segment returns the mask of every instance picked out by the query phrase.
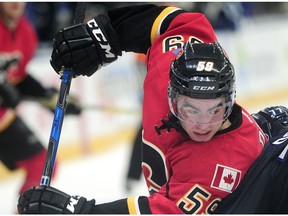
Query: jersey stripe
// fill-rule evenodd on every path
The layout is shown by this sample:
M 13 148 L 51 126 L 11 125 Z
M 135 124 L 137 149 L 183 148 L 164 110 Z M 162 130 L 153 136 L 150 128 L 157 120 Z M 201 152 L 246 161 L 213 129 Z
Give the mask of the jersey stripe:
M 178 10 L 180 10 L 180 8 L 172 7 L 167 7 L 167 8 L 163 10 L 155 20 L 152 27 L 150 39 L 151 40 L 151 44 L 153 44 L 156 38 L 160 35 L 160 31 L 161 25 L 165 18 L 170 14 Z
M 138 203 L 138 197 L 134 198 L 136 197 L 129 197 L 128 199 L 127 197 L 127 202 L 129 213 L 130 214 L 140 214 Z

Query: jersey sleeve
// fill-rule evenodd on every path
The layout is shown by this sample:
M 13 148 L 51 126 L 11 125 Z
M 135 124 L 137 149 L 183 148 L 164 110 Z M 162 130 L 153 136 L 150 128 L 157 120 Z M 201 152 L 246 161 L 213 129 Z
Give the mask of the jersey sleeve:
M 160 194 L 156 193 L 153 195 L 148 197 L 144 196 L 133 197 L 117 200 L 113 202 L 106 203 L 100 204 L 93 206 L 89 213 L 92 214 L 134 214 L 132 215 L 139 214 L 183 214 L 183 212 L 178 208 L 174 202 L 163 196 Z
M 185 12 L 185 11 L 179 8 L 174 7 L 158 6 L 150 4 L 146 4 L 144 5 L 130 6 L 116 9 L 108 11 L 108 15 L 119 39 L 121 45 L 122 51 L 141 53 L 145 54 L 152 44 L 151 37 L 152 32 L 155 38 L 156 32 L 160 34 L 164 33 L 173 19 L 178 15 Z
M 130 52 L 142 53 L 146 54 L 148 50 L 158 38 L 162 35 L 166 37 L 170 35 L 187 35 L 191 41 L 196 40 L 202 42 L 213 42 L 217 40 L 214 30 L 209 21 L 203 13 L 194 13 L 188 12 L 180 8 L 169 6 L 159 6 L 151 4 L 145 4 L 143 5 L 131 6 L 115 9 L 108 11 L 108 15 L 119 39 L 121 48 L 123 51 Z M 188 39 L 187 38 L 183 38 L 183 42 Z M 173 37 L 171 40 L 175 40 Z

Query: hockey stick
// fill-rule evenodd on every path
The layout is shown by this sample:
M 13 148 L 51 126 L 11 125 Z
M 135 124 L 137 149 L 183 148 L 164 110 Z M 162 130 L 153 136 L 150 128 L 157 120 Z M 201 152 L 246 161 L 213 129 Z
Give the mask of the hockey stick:
M 65 113 L 67 105 L 67 100 L 69 93 L 71 82 L 73 72 L 73 68 L 65 68 L 63 74 L 60 79 L 62 80 L 58 96 L 56 108 L 54 113 L 54 117 L 52 125 L 47 152 L 44 164 L 42 175 L 40 182 L 40 185 L 49 186 L 50 184 L 53 171 L 57 152 L 58 145 Z M 78 2 L 76 8 L 75 13 L 74 20 L 73 24 L 77 24 L 83 22 L 85 17 L 86 3 Z

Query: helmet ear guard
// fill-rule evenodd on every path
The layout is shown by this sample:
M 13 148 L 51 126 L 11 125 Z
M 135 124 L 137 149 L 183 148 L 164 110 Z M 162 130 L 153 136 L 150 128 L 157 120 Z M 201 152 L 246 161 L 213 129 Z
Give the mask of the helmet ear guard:
M 201 99 L 214 99 L 224 97 L 227 104 L 225 115 L 223 121 L 228 118 L 232 110 L 236 93 L 235 88 L 235 75 L 234 68 L 224 51 L 218 42 L 212 43 L 201 43 L 193 44 L 189 42 L 186 42 L 182 49 L 180 49 L 176 58 L 172 63 L 170 69 L 170 81 L 168 89 L 168 98 L 171 112 L 177 117 L 177 104 L 176 95 L 184 95 L 192 98 Z

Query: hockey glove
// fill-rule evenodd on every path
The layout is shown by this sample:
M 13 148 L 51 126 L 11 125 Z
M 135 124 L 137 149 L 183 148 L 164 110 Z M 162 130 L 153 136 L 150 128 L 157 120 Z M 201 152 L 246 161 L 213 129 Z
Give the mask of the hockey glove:
M 271 106 L 273 107 L 268 107 L 262 110 L 261 110 L 257 113 L 252 114 L 252 116 L 263 131 L 267 136 L 270 139 L 288 129 L 288 108 L 283 106 Z
M 18 104 L 20 101 L 20 97 L 19 93 L 16 88 L 7 81 L 6 82 L 0 83 L 0 106 L 2 107 L 6 107 L 15 108 Z
M 83 197 L 75 196 L 71 196 L 52 187 L 41 186 L 31 188 L 25 192 L 19 197 L 17 206 L 19 214 L 44 214 L 42 213 L 49 214 L 87 214 L 95 203 L 95 200 L 87 201 L 87 199 Z
M 61 72 L 62 66 L 68 68 L 72 67 L 74 72 L 73 77 L 81 75 L 90 76 L 100 68 L 116 60 L 122 53 L 118 39 L 108 17 L 102 14 L 92 19 L 85 24 L 78 24 L 63 29 L 57 34 L 53 41 L 53 49 L 50 62 L 52 66 L 57 73 Z
M 17 63 L 19 59 L 17 58 L 5 56 L 0 55 L 0 106 L 3 107 L 15 108 L 18 104 L 20 100 L 20 96 L 18 91 L 17 90 L 7 79 L 7 72 L 10 67 L 14 64 L 18 64 Z
M 6 73 L 13 64 L 16 65 L 17 65 L 19 61 L 19 57 L 17 56 L 13 56 L 5 55 L 5 53 L 2 55 L 0 55 L 0 74 Z

